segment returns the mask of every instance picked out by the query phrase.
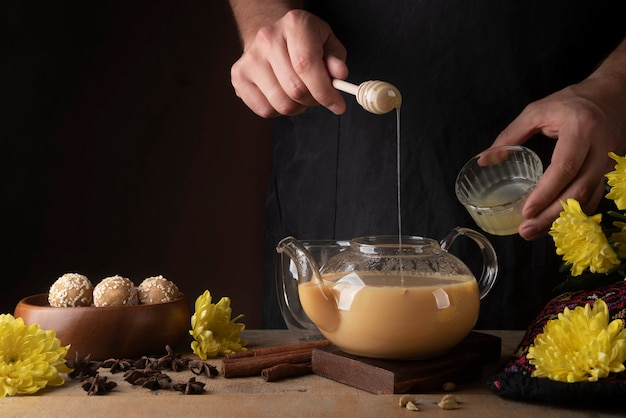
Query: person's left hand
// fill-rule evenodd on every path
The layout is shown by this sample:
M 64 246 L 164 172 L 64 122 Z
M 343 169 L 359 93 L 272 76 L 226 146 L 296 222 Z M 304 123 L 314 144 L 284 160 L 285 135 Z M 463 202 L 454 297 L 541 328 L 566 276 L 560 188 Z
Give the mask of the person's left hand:
M 522 144 L 535 134 L 540 133 L 557 141 L 551 161 L 539 183 L 529 196 L 523 208 L 524 222 L 518 227 L 521 238 L 532 240 L 547 234 L 553 221 L 558 217 L 563 208 L 560 202 L 570 198 L 578 200 L 586 214 L 591 215 L 604 195 L 605 174 L 613 170 L 614 162 L 608 155 L 610 150 L 621 156 L 626 150 L 626 117 L 618 110 L 624 106 L 615 95 L 610 82 L 597 77 L 587 79 L 580 83 L 566 88 L 528 105 L 498 136 L 492 146 Z

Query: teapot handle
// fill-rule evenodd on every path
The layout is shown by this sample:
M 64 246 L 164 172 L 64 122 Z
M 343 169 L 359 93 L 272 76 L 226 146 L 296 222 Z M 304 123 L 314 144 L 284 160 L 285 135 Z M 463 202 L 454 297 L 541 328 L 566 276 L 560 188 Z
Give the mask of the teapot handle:
M 461 236 L 465 236 L 470 238 L 479 246 L 483 260 L 483 268 L 481 276 L 477 281 L 480 291 L 480 298 L 481 300 L 488 294 L 496 280 L 498 273 L 498 267 L 497 256 L 493 247 L 486 237 L 472 229 L 460 227 L 457 227 L 452 230 L 440 241 L 440 245 L 443 250 L 447 251 L 457 237 Z

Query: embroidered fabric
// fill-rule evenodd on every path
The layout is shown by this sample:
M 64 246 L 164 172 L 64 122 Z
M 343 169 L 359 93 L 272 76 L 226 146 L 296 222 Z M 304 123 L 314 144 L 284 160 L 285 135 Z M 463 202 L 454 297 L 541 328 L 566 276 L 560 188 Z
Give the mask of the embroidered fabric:
M 610 320 L 620 319 L 626 322 L 626 281 L 621 281 L 589 290 L 582 290 L 563 293 L 553 299 L 546 305 L 527 330 L 516 351 L 502 369 L 489 377 L 487 381 L 488 387 L 496 394 L 504 398 L 531 401 L 554 403 L 581 404 L 601 402 L 608 403 L 617 402 L 624 399 L 626 395 L 626 372 L 612 373 L 607 377 L 594 382 L 582 382 L 570 383 L 558 382 L 545 378 L 531 377 L 535 367 L 527 359 L 528 350 L 536 336 L 542 332 L 545 325 L 549 320 L 555 319 L 566 307 L 573 309 L 578 306 L 583 306 L 587 303 L 593 304 L 595 300 L 602 299 L 606 303 L 609 310 Z

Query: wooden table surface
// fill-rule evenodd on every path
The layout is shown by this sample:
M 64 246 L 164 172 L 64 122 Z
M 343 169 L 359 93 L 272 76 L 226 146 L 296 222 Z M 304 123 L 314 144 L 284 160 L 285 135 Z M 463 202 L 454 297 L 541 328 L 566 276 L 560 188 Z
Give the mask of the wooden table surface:
M 123 380 L 123 373 L 110 374 L 106 368 L 102 374 L 119 384 L 114 390 L 104 395 L 87 395 L 77 380 L 67 379 L 65 385 L 55 388 L 47 388 L 34 395 L 4 398 L 0 399 L 0 417 L 118 417 L 150 416 L 195 417 L 271 417 L 288 416 L 311 417 L 403 417 L 412 416 L 443 417 L 551 417 L 579 417 L 624 416 L 616 411 L 590 410 L 561 408 L 505 400 L 489 392 L 483 381 L 459 386 L 454 393 L 462 407 L 455 410 L 442 410 L 436 404 L 445 393 L 437 392 L 418 394 L 420 411 L 410 411 L 397 405 L 401 395 L 376 395 L 315 375 L 310 375 L 274 382 L 266 382 L 260 377 L 230 378 L 219 377 L 197 379 L 206 382 L 206 393 L 199 395 L 184 395 L 179 392 L 167 390 L 152 391 L 138 386 L 133 386 Z M 241 334 L 251 348 L 298 343 L 287 330 L 246 330 Z M 502 359 L 498 362 L 485 365 L 485 376 L 497 369 L 512 353 L 523 336 L 522 331 L 484 331 L 502 337 Z M 194 375 L 190 372 L 175 373 L 167 371 L 174 381 L 185 381 Z M 222 362 L 218 359 L 210 362 L 220 368 Z

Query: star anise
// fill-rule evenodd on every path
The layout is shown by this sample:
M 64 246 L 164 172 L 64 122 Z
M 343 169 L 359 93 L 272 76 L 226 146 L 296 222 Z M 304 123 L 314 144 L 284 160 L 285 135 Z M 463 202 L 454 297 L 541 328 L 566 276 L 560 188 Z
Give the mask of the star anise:
M 146 378 L 140 379 L 137 382 L 138 385 L 140 382 L 142 387 L 152 390 L 165 389 L 171 389 L 171 378 L 166 374 L 160 372 Z
M 138 385 L 152 390 L 163 389 L 171 389 L 171 379 L 168 375 L 161 372 L 162 371 L 138 370 L 130 370 L 124 374 L 124 380 L 133 385 Z
M 146 356 L 142 356 L 141 358 L 137 359 L 134 363 L 134 367 L 138 369 L 152 370 L 156 370 L 157 368 L 157 361 L 155 358 Z
M 135 367 L 132 359 L 124 358 L 126 359 L 119 359 L 111 358 L 102 362 L 101 367 L 110 369 L 110 373 L 124 372 L 131 369 Z
M 145 379 L 156 373 L 160 373 L 159 371 L 155 371 L 141 370 L 136 369 L 134 370 L 130 370 L 124 373 L 123 377 L 125 381 L 129 382 L 129 383 L 134 385 L 139 383 L 135 383 L 140 379 Z
M 196 381 L 195 377 L 191 377 L 187 382 L 174 384 L 172 385 L 172 389 L 179 391 L 186 395 L 191 394 L 201 394 L 205 392 L 204 385 L 205 387 L 205 383 Z
M 191 372 L 196 375 L 204 375 L 208 377 L 214 377 L 219 375 L 219 371 L 218 371 L 217 367 L 207 362 L 200 360 L 189 360 L 188 367 Z
M 82 359 L 77 351 L 74 360 L 66 360 L 66 365 L 73 370 L 69 374 L 68 372 L 68 377 L 78 380 L 83 381 L 90 377 L 94 377 L 98 374 L 98 370 L 101 365 L 101 362 L 91 360 L 91 353 Z
M 95 376 L 89 377 L 83 382 L 82 388 L 86 391 L 88 395 L 94 394 L 97 395 L 101 395 L 106 393 L 110 391 L 117 386 L 117 383 L 113 381 L 108 381 L 106 376 L 101 376 L 98 374 Z
M 171 370 L 177 372 L 186 369 L 190 359 L 184 358 L 179 354 L 174 353 L 170 346 L 166 345 L 167 354 L 157 359 L 157 364 L 159 368 Z

